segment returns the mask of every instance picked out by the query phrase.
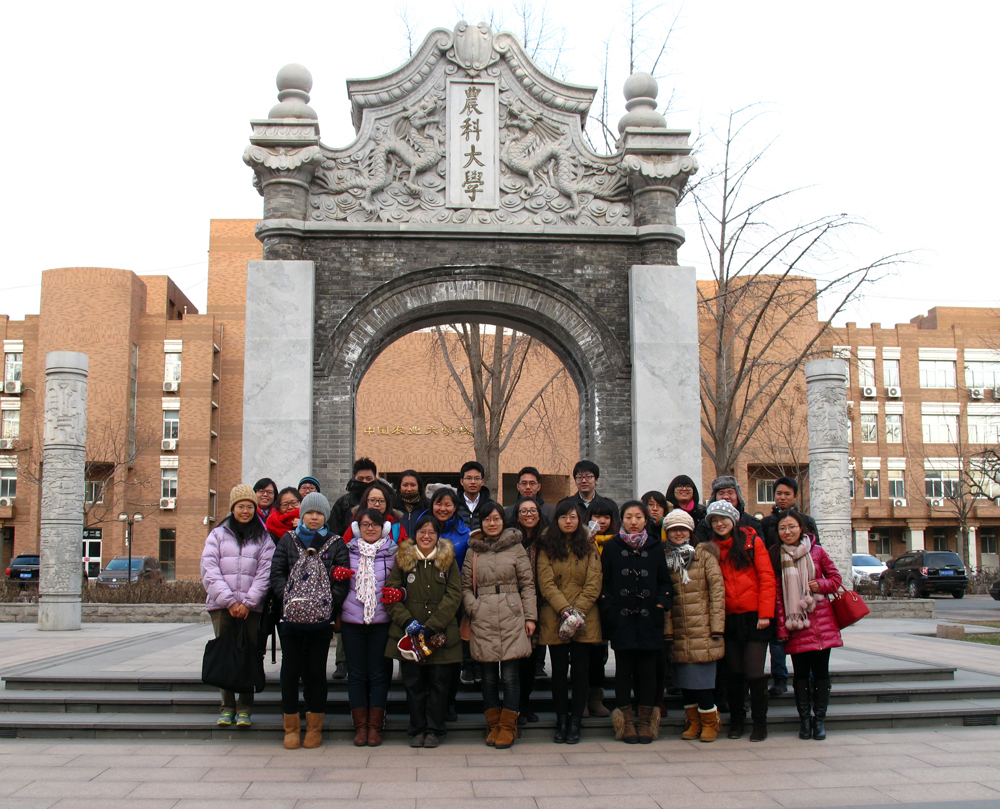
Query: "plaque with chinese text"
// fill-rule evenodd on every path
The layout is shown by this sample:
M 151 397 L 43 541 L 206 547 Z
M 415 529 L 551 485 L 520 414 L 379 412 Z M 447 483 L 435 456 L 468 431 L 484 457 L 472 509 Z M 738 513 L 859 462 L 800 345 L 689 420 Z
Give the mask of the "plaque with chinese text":
M 447 141 L 447 206 L 454 208 L 497 209 L 499 200 L 498 95 L 495 82 L 452 79 L 448 82 L 447 95 L 448 136 Z

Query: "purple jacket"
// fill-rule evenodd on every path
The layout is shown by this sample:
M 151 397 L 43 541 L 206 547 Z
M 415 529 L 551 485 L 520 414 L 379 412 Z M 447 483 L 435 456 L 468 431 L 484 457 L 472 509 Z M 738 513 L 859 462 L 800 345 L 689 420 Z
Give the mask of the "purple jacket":
M 379 597 L 389 575 L 395 564 L 395 556 L 398 544 L 390 540 L 378 551 L 374 559 L 374 570 L 376 581 L 376 591 Z M 350 578 L 349 591 L 342 608 L 341 621 L 353 624 L 364 624 L 364 604 L 358 600 L 356 590 L 357 575 Z M 354 538 L 347 544 L 350 560 L 350 569 L 357 571 L 360 558 L 358 543 L 364 541 L 359 538 Z M 371 623 L 375 624 L 388 623 L 390 619 L 385 605 L 379 599 Z
M 246 542 L 241 550 L 235 536 L 224 521 L 210 533 L 206 540 L 201 560 L 201 572 L 203 585 L 207 593 L 206 606 L 207 610 L 226 609 L 236 603 L 245 604 L 251 611 L 260 612 L 269 584 L 271 561 L 275 546 L 266 531 L 257 543 Z
M 777 582 L 777 610 L 776 614 L 778 638 L 785 641 L 785 653 L 794 654 L 810 651 L 816 651 L 843 645 L 839 627 L 828 599 L 824 596 L 833 594 L 839 590 L 842 580 L 840 573 L 830 557 L 821 546 L 813 544 L 810 553 L 816 572 L 816 579 L 819 584 L 816 608 L 809 615 L 810 624 L 808 628 L 789 632 L 786 628 L 781 573 L 776 574 Z

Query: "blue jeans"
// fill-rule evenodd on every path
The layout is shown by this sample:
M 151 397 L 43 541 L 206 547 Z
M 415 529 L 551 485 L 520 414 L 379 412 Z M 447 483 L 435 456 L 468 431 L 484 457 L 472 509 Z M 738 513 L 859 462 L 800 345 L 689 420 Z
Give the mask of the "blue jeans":
M 386 706 L 389 683 L 385 655 L 389 634 L 390 623 L 368 624 L 354 624 L 344 622 L 341 628 L 341 637 L 344 645 L 348 678 L 348 695 L 351 709 L 370 707 L 384 708 Z
M 770 669 L 772 678 L 777 678 L 788 679 L 788 673 L 784 642 L 778 641 L 771 641 L 769 645 L 769 650 L 771 661 L 771 665 Z
M 520 702 L 520 683 L 519 674 L 521 659 L 502 660 L 499 664 L 492 662 L 481 662 L 481 682 L 484 710 L 501 707 L 499 688 L 502 680 L 503 690 L 503 709 L 519 712 Z

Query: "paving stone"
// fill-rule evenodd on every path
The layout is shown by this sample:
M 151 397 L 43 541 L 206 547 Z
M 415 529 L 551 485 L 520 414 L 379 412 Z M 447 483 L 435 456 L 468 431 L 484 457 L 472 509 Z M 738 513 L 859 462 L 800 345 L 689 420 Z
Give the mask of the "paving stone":
M 926 766 L 921 768 L 895 770 L 898 774 L 904 777 L 911 784 L 957 783 L 977 781 L 1000 780 L 1000 766 L 962 766 L 956 767 L 936 766 L 930 767 Z
M 620 750 L 597 753 L 565 753 L 563 757 L 566 763 L 575 766 L 606 765 L 614 764 L 623 765 L 631 765 L 663 763 L 663 759 L 659 753 L 649 750 L 624 751 Z M 548 763 L 543 761 L 527 762 L 542 765 Z
M 799 809 L 806 807 L 839 807 L 886 804 L 885 793 L 868 787 L 843 787 L 845 788 L 810 789 L 767 790 L 766 794 L 785 807 L 795 807 Z
M 756 775 L 752 774 L 708 777 L 704 776 L 693 776 L 689 779 L 702 790 L 709 793 L 722 792 L 757 791 L 803 788 L 807 786 L 802 780 L 795 776 L 782 773 L 775 768 L 760 770 Z
M 932 801 L 941 801 L 956 805 L 958 801 L 989 800 L 1000 802 L 1000 789 L 994 789 L 984 784 L 972 783 L 948 783 L 946 784 L 916 784 L 880 787 L 880 791 L 886 795 L 898 801 L 920 803 Z
M 188 782 L 180 781 L 176 782 L 156 782 L 139 784 L 129 795 L 130 798 L 151 798 L 200 799 L 204 800 L 215 799 L 238 799 L 250 785 L 248 782 L 227 782 L 207 783 L 199 781 Z
M 831 788 L 855 786 L 868 786 L 877 788 L 886 785 L 913 783 L 900 774 L 889 770 L 875 771 L 848 772 L 844 771 L 834 772 L 829 770 L 825 772 L 802 772 L 796 773 L 797 777 L 811 786 L 822 788 Z
M 831 757 L 820 759 L 830 770 L 855 772 L 866 771 L 881 772 L 906 768 L 920 767 L 923 763 L 918 759 L 902 755 L 883 756 L 867 755 L 843 755 L 836 757 Z
M 468 809 L 468 807 L 479 807 L 483 809 L 497 809 L 498 804 L 495 799 L 445 799 L 439 800 L 427 797 L 428 798 L 418 798 L 416 802 L 416 809 Z M 503 799 L 502 809 L 537 809 L 538 805 L 535 799 L 527 797 L 512 797 Z
M 681 777 L 663 777 L 659 778 L 602 779 L 583 779 L 583 784 L 592 796 L 643 795 L 670 794 L 700 795 L 704 792 L 688 779 Z
M 576 778 L 627 778 L 628 774 L 623 765 L 605 765 L 577 766 L 565 765 L 561 767 L 545 766 L 536 767 L 532 766 L 521 766 L 520 771 L 526 780 L 543 780 L 549 778 L 561 779 Z
M 211 770 L 207 768 L 165 768 L 145 769 L 141 771 L 142 781 L 165 781 L 169 782 L 184 781 L 199 781 Z M 135 781 L 137 773 L 135 769 L 120 767 L 110 767 L 95 775 L 98 781 Z M 85 768 L 67 768 L 64 772 L 86 772 Z M 251 780 L 248 776 L 241 779 L 226 779 L 230 780 L 243 780 L 247 782 Z
M 521 780 L 525 777 L 519 767 L 451 767 L 445 768 L 423 767 L 418 768 L 417 775 L 417 781 L 447 781 L 451 780 L 466 781 L 509 780 Z
M 532 779 L 520 781 L 477 781 L 472 784 L 475 796 L 479 798 L 535 797 L 546 796 L 586 796 L 591 795 L 579 779 Z
M 592 757 L 592 761 L 578 761 L 576 756 L 556 754 L 536 754 L 519 752 L 499 760 L 494 754 L 472 754 L 465 756 L 467 766 L 520 766 L 525 765 L 548 766 L 563 766 L 569 764 L 601 763 L 605 761 L 603 753 L 583 754 L 584 758 Z
M 770 797 L 760 792 L 749 792 L 741 794 L 721 793 L 712 793 L 710 800 L 692 801 L 691 805 L 703 806 L 707 809 L 780 809 L 782 805 Z M 662 809 L 678 809 L 677 799 L 669 795 L 663 796 L 653 795 L 654 798 Z
M 318 800 L 300 800 L 296 802 L 295 809 L 416 809 L 416 799 L 401 799 L 349 800 L 324 799 Z
M 86 798 L 61 798 L 53 805 L 59 809 L 170 809 L 178 803 L 175 799 L 140 799 L 124 798 L 120 799 Z
M 165 767 L 171 762 L 174 756 L 170 755 L 146 755 L 128 754 L 124 756 L 120 754 L 109 754 L 102 751 L 96 753 L 84 754 L 75 757 L 65 766 L 74 767 L 109 767 L 121 764 L 124 757 L 130 768 L 153 769 Z M 203 763 L 199 766 L 209 766 Z M 47 760 L 46 765 L 51 766 Z
M 633 778 L 649 778 L 682 777 L 697 775 L 731 775 L 732 771 L 720 762 L 700 762 L 668 763 L 660 761 L 659 763 L 649 764 L 623 764 L 626 773 Z M 756 769 L 759 773 L 759 763 Z
M 827 763 L 836 759 L 794 759 L 782 763 L 781 771 L 794 775 L 817 772 L 838 773 L 838 777 L 845 778 L 842 770 L 835 770 Z M 753 774 L 761 772 L 762 762 L 758 760 L 747 760 L 724 763 L 725 768 L 732 773 L 741 774 Z M 855 760 L 852 756 L 851 761 Z M 773 767 L 773 764 L 767 765 Z
M 338 799 L 352 799 L 358 797 L 361 787 L 361 782 L 338 782 L 334 785 L 321 785 L 315 782 L 284 781 L 280 782 L 262 781 L 250 784 L 240 797 L 240 802 L 250 799 L 291 799 L 295 800 L 319 798 L 327 794 Z
M 35 766 L 31 768 L 30 774 L 33 780 L 42 782 L 55 781 L 89 781 L 106 772 L 105 768 L 85 767 L 80 768 Z M 26 773 L 24 769 L 13 770 L 6 768 L 0 771 L 0 784 L 9 780 L 21 780 Z M 135 780 L 133 771 L 131 779 L 117 779 L 120 780 Z
M 445 798 L 455 798 L 472 799 L 474 795 L 472 783 L 466 780 L 448 780 L 437 782 L 431 787 L 416 787 L 413 783 L 399 782 L 368 782 L 361 785 L 359 796 L 362 799 L 414 798 L 418 795 L 431 796 Z
M 123 798 L 128 795 L 138 786 L 138 782 L 106 782 L 102 783 L 90 782 L 83 786 L 78 782 L 56 781 L 36 781 L 16 792 L 13 797 L 44 798 L 56 798 L 79 797 L 83 791 L 88 798 Z
M 397 767 L 390 770 L 383 770 L 377 766 L 369 768 L 333 768 L 327 769 L 315 768 L 309 782 L 348 782 L 352 781 L 363 782 L 413 782 L 417 780 L 417 767 Z
M 535 799 L 538 809 L 609 809 L 608 798 L 601 796 L 596 797 L 540 797 Z M 616 797 L 614 801 L 614 809 L 660 809 L 659 805 L 650 795 L 622 795 Z
M 214 767 L 206 772 L 200 780 L 207 782 L 220 781 L 240 781 L 247 782 L 264 781 L 303 782 L 308 781 L 314 771 L 313 767 L 260 769 L 252 769 L 229 767 Z
M 17 792 L 25 786 L 32 782 L 27 779 L 22 780 L 11 780 L 0 784 L 0 798 L 4 798 Z

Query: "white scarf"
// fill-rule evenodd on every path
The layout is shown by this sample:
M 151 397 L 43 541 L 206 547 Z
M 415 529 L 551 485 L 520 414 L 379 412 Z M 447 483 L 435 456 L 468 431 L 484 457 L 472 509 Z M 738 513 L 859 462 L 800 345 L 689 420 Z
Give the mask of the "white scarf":
M 374 567 L 374 559 L 378 552 L 388 541 L 392 523 L 388 520 L 383 525 L 381 538 L 374 543 L 370 543 L 363 539 L 357 522 L 352 523 L 353 534 L 357 539 L 359 557 L 355 580 L 356 598 L 364 605 L 364 621 L 366 625 L 371 623 L 374 617 L 378 602 L 379 592 Z

